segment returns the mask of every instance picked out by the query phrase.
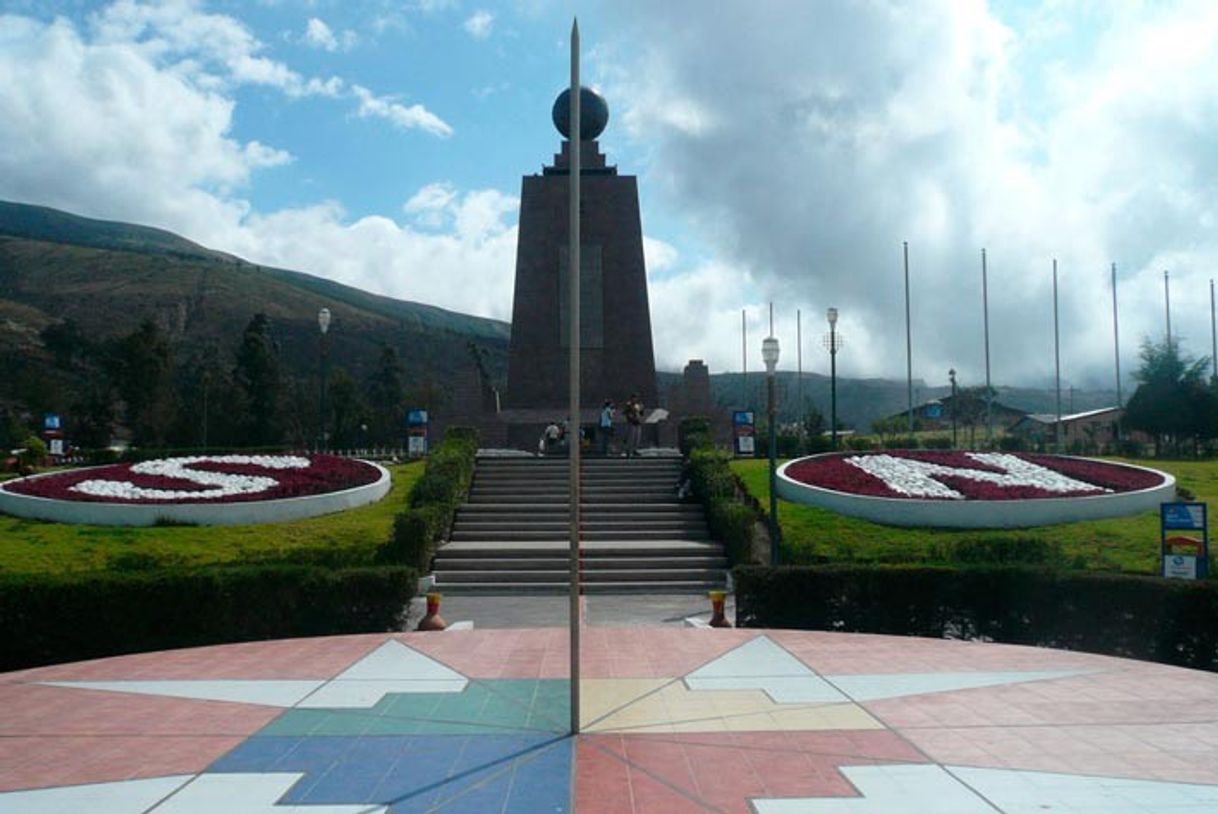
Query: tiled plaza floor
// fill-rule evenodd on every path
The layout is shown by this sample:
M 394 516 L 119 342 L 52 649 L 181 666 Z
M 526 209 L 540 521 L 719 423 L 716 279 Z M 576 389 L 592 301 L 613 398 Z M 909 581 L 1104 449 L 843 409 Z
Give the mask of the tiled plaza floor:
M 1218 675 L 1085 654 L 977 643 L 792 631 L 588 628 L 582 637 L 581 736 L 570 738 L 567 632 L 561 629 L 488 630 L 374 635 L 253 643 L 123 657 L 0 675 L 0 812 L 354 814 L 381 812 L 731 812 L 763 814 L 892 814 L 1218 812 Z

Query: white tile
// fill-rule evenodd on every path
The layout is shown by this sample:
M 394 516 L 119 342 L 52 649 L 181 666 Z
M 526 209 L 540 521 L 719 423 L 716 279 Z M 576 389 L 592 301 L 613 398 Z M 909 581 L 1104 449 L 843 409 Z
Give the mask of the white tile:
M 465 680 L 464 676 L 439 662 L 395 640 L 389 640 L 337 676 L 335 680 Z
M 386 807 L 367 804 L 339 805 L 277 805 L 276 802 L 304 775 L 298 773 L 238 774 L 211 773 L 201 775 L 151 811 L 158 814 L 385 814 Z
M 467 680 L 463 678 L 455 680 L 345 680 L 329 682 L 299 703 L 297 708 L 369 708 L 376 705 L 385 694 L 434 693 L 459 693 L 466 687 Z
M 1148 811 L 1176 814 L 1212 814 L 1218 810 L 1218 786 L 1052 773 L 948 766 L 948 770 L 995 804 L 1006 814 L 1042 814 L 1046 811 L 1068 811 L 1072 814 L 1143 814 Z
M 994 809 L 960 782 L 936 765 L 880 765 L 860 767 L 843 767 L 842 772 L 859 791 L 861 797 L 766 799 L 754 799 L 752 803 L 757 814 L 994 814 Z
M 805 703 L 838 703 L 849 701 L 844 695 L 827 682 L 816 675 L 808 676 L 736 677 L 712 678 L 687 678 L 686 683 L 690 690 L 739 690 L 758 689 L 764 691 L 774 702 L 782 704 Z
M 903 674 L 868 674 L 825 676 L 826 679 L 855 701 L 869 701 L 923 694 L 1064 678 L 1088 674 L 1095 671 L 1080 670 L 1074 671 L 980 672 L 958 672 Z
M 766 636 L 761 635 L 728 652 L 711 662 L 688 674 L 688 679 L 775 676 L 812 676 L 814 672 Z
M 40 682 L 45 685 L 63 687 L 192 699 L 235 702 L 277 707 L 291 707 L 321 686 L 325 682 L 317 680 L 165 680 L 161 681 L 74 681 Z
M 104 812 L 108 814 L 140 814 L 191 780 L 194 775 L 176 775 L 145 779 L 0 793 L 0 810 L 8 814 L 78 814 L 82 812 Z

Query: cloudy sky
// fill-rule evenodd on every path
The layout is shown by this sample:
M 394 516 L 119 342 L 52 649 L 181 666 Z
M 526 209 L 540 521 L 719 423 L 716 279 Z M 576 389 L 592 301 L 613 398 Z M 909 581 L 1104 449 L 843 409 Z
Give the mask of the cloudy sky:
M 537 172 L 559 147 L 548 109 L 567 77 L 566 38 L 573 13 L 580 17 L 586 82 L 604 92 L 612 114 L 601 146 L 621 171 L 640 176 L 657 363 L 668 370 L 700 356 L 716 371 L 740 370 L 740 309 L 749 311 L 749 368 L 759 368 L 767 302 L 773 301 L 785 368 L 795 368 L 795 310 L 803 314 L 804 370 L 825 371 L 825 307 L 839 307 L 846 346 L 838 358 L 842 375 L 905 377 L 902 241 L 909 241 L 915 376 L 940 385 L 954 366 L 965 384 L 983 378 L 980 254 L 988 249 L 993 372 L 996 383 L 1046 386 L 1053 377 L 1051 261 L 1060 269 L 1063 380 L 1072 385 L 1112 387 L 1113 356 L 1109 264 L 1118 264 L 1123 371 L 1133 372 L 1139 339 L 1164 335 L 1163 271 L 1171 270 L 1172 331 L 1195 356 L 1210 352 L 1210 280 L 1218 270 L 1218 2 L 1193 1 L 1007 0 L 714 0 L 495 3 L 476 0 L 0 0 L 0 198 L 59 207 L 84 215 L 156 225 L 256 262 L 294 268 L 393 296 L 506 320 L 510 316 L 520 175 Z

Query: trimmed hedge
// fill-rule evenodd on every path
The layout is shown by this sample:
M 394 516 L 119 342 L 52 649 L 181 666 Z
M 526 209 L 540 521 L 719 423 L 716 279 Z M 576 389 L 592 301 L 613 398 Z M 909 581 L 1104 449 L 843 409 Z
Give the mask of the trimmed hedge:
M 738 625 L 983 640 L 1086 651 L 1218 672 L 1218 581 L 1189 582 L 1134 575 L 1095 573 L 1012 566 L 961 568 L 919 566 L 828 566 L 824 567 L 738 567 L 734 570 Z
M 761 520 L 762 510 L 755 500 L 749 495 L 729 466 L 729 456 L 716 450 L 707 444 L 690 451 L 686 472 L 694 495 L 705 506 L 709 530 L 713 537 L 723 542 L 729 562 L 735 564 L 749 562 L 755 525 Z
M 437 542 L 445 537 L 451 527 L 456 510 L 468 492 L 476 463 L 477 433 L 474 428 L 454 426 L 447 429 L 443 440 L 428 457 L 423 475 L 414 484 L 408 497 L 408 507 L 395 516 L 394 527 L 389 539 L 379 547 L 376 558 L 380 562 L 407 565 L 422 572 L 429 571 Z
M 417 574 L 410 568 L 388 567 L 339 570 L 297 565 L 267 565 L 175 571 L 73 575 L 0 576 L 0 627 L 5 640 L 0 652 L 0 671 L 130 653 L 249 640 L 396 630 L 414 592 Z

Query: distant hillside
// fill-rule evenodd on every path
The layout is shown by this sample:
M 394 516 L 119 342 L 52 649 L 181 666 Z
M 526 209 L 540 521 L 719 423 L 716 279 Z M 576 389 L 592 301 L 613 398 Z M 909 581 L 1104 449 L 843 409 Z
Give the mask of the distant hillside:
M 0 202 L 0 386 L 0 402 L 14 402 L 32 411 L 62 409 L 75 385 L 65 372 L 53 370 L 39 334 L 46 327 L 70 318 L 94 341 L 127 334 L 150 317 L 170 336 L 180 357 L 209 345 L 228 353 L 255 312 L 268 313 L 287 373 L 303 377 L 315 375 L 319 362 L 318 309 L 328 306 L 334 318 L 328 339 L 332 365 L 345 367 L 357 380 L 368 374 L 382 342 L 397 348 L 410 380 L 445 389 L 455 370 L 469 364 L 468 342 L 483 347 L 492 375 L 504 375 L 510 326 L 505 323 L 376 295 L 296 271 L 263 267 L 200 246 L 169 232 L 135 225 L 88 219 L 42 207 Z

